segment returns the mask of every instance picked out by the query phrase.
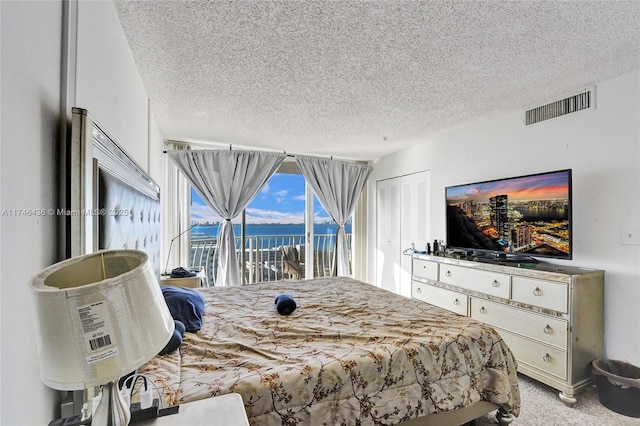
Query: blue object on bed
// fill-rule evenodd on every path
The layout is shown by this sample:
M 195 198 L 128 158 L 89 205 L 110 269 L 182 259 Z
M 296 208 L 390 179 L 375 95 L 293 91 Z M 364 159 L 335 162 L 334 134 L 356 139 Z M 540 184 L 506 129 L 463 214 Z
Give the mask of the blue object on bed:
M 204 312 L 204 300 L 198 291 L 188 288 L 176 286 L 162 286 L 162 292 L 172 317 L 185 325 L 186 331 L 191 332 L 197 332 L 202 326 L 202 320 Z
M 183 340 L 183 336 L 185 331 L 185 325 L 180 321 L 174 319 L 175 328 L 172 336 L 169 341 L 165 346 L 160 352 L 159 355 L 163 355 L 168 354 L 176 350 L 181 344 Z
M 297 305 L 293 297 L 287 294 L 281 294 L 275 298 L 276 307 L 278 312 L 282 315 L 289 315 L 296 309 Z

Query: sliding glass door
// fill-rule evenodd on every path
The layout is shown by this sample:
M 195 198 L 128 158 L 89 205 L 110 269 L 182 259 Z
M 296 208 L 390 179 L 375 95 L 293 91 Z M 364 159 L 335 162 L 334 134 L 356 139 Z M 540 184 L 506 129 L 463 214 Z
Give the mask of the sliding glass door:
M 249 205 L 241 216 L 233 221 L 241 276 L 244 284 L 293 279 L 311 278 L 331 275 L 334 259 L 336 225 L 309 188 L 294 162 L 285 162 L 278 172 L 273 175 L 262 190 Z M 221 218 L 210 209 L 192 189 L 191 212 L 191 223 L 196 224 L 191 230 L 191 267 L 205 270 L 210 285 L 215 285 L 213 281 L 217 267 L 217 239 Z M 351 222 L 346 225 L 349 249 L 351 251 Z

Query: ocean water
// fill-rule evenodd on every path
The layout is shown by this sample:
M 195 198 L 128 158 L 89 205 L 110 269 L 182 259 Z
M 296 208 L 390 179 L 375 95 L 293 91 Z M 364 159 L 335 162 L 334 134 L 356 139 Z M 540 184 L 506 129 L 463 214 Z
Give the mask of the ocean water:
M 286 242 L 288 237 L 297 237 L 296 241 L 304 241 L 305 229 L 305 224 L 247 224 L 245 230 L 247 237 L 262 236 L 270 236 L 271 244 L 290 244 Z M 218 236 L 219 229 L 221 225 L 197 225 L 191 229 L 191 236 L 192 240 L 204 238 L 214 238 Z M 337 229 L 337 224 L 314 224 L 314 232 L 316 239 L 326 236 L 328 237 L 335 236 Z M 234 234 L 236 238 L 241 236 L 241 228 L 240 224 L 234 224 Z M 351 234 L 351 223 L 345 226 L 346 233 Z

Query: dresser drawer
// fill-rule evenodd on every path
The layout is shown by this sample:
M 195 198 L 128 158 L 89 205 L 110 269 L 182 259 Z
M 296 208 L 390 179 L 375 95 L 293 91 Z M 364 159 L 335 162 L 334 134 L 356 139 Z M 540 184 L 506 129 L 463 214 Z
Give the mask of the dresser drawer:
M 471 297 L 471 317 L 491 325 L 516 333 L 528 336 L 532 339 L 563 349 L 567 349 L 567 341 L 568 325 L 567 321 L 527 311 L 496 303 L 487 300 Z
M 412 297 L 430 304 L 449 310 L 458 314 L 466 316 L 468 312 L 468 297 L 467 295 L 450 290 L 419 282 L 413 280 L 412 285 Z
M 512 300 L 564 313 L 568 312 L 568 285 L 565 283 L 555 282 L 516 276 L 512 276 Z
M 567 353 L 559 349 L 539 343 L 508 331 L 499 329 L 497 330 L 513 353 L 516 359 L 519 364 L 526 364 L 553 375 L 563 380 L 567 379 Z
M 457 266 L 442 264 L 440 274 L 440 282 L 506 299 L 510 298 L 510 275 L 506 274 L 461 267 Z
M 423 278 L 435 281 L 439 280 L 438 279 L 438 269 L 439 265 L 437 262 L 433 262 L 421 259 L 414 258 L 412 264 L 413 271 L 413 275 Z

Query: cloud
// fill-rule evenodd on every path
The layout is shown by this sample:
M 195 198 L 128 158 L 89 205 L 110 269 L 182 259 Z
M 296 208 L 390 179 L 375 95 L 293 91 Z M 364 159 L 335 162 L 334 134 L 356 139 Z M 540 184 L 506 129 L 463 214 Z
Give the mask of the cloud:
M 208 222 L 211 223 L 220 222 L 223 220 L 220 215 L 214 212 L 211 208 L 206 205 L 197 203 L 192 203 L 191 208 L 191 222 L 204 223 Z
M 321 214 L 317 212 L 314 212 L 314 223 L 322 223 L 330 221 L 332 221 L 332 219 L 329 215 L 324 212 Z
M 273 194 L 275 197 L 277 203 L 289 202 L 289 199 L 287 198 L 289 191 L 285 189 L 278 191 Z
M 255 224 L 268 223 L 295 224 L 304 223 L 304 211 L 296 212 L 286 212 L 254 208 L 248 208 L 246 217 L 247 223 L 257 223 Z
M 295 224 L 304 223 L 304 211 L 292 212 L 286 212 L 274 210 L 255 208 L 247 208 L 246 219 L 247 223 L 259 224 L 268 223 Z M 192 222 L 201 223 L 215 223 L 223 221 L 222 217 L 207 206 L 193 203 L 191 207 L 191 216 Z M 241 218 L 240 215 L 232 222 L 240 224 Z

